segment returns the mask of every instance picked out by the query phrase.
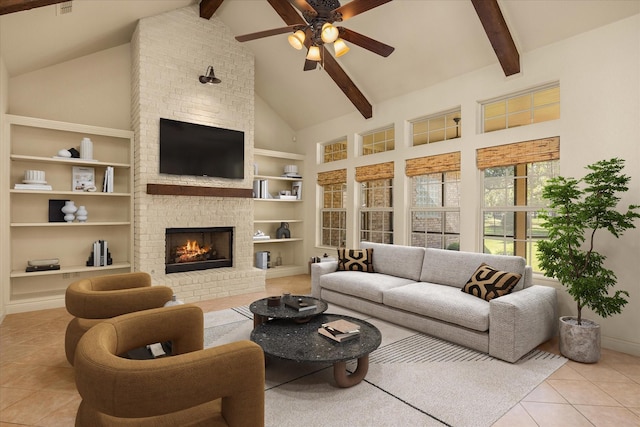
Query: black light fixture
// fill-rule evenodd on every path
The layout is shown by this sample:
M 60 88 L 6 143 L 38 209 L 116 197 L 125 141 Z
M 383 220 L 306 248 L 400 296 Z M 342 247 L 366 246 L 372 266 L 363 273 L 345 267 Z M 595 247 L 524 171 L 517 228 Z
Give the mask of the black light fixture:
M 212 66 L 209 66 L 206 71 L 206 75 L 202 75 L 199 77 L 199 81 L 203 84 L 216 84 L 221 83 L 221 80 L 215 77 L 214 70 Z

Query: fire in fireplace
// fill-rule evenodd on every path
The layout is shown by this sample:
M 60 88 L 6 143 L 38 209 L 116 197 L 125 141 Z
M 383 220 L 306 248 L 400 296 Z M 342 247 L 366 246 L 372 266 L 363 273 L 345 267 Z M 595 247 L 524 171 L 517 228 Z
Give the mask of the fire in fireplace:
M 233 227 L 207 227 L 205 228 L 174 228 L 166 229 L 166 255 L 165 270 L 166 274 L 173 273 L 233 266 L 232 256 L 233 252 Z

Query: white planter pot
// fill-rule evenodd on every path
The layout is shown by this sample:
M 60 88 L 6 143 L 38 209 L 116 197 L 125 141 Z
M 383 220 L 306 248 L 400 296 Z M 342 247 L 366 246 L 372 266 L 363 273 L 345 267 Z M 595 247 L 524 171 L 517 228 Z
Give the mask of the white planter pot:
M 559 348 L 562 355 L 574 361 L 585 363 L 595 363 L 600 359 L 601 351 L 601 332 L 600 325 L 592 321 L 582 318 L 582 325 L 577 325 L 577 318 L 572 316 L 565 316 L 560 318 L 559 323 Z

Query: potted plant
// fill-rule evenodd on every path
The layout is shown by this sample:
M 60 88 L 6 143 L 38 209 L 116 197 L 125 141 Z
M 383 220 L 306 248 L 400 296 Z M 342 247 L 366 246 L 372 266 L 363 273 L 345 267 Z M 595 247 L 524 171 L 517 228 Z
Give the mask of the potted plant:
M 549 209 L 541 211 L 542 227 L 548 231 L 548 239 L 538 243 L 540 267 L 546 276 L 558 279 L 577 304 L 577 317 L 567 316 L 559 318 L 559 346 L 561 354 L 573 360 L 586 363 L 596 363 L 600 357 L 600 328 L 598 323 L 582 318 L 582 308 L 587 307 L 604 318 L 620 313 L 627 302 L 628 292 L 624 290 L 616 290 L 611 296 L 608 290 L 616 285 L 617 279 L 613 271 L 604 266 L 606 256 L 596 251 L 595 240 L 598 231 L 608 232 L 617 238 L 627 229 L 635 228 L 634 221 L 640 214 L 636 211 L 640 206 L 631 204 L 624 212 L 618 211 L 619 194 L 627 191 L 630 177 L 621 174 L 625 160 L 615 158 L 600 161 L 586 167 L 590 172 L 580 179 L 557 177 L 549 180 L 543 190 L 542 197 L 549 201 Z

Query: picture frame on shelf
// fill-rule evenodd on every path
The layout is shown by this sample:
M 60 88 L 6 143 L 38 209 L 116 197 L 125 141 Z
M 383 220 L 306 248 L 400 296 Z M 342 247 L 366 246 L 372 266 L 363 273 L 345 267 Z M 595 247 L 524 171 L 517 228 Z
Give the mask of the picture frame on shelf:
M 291 191 L 291 195 L 296 197 L 297 201 L 302 199 L 302 182 L 300 181 L 294 181 L 296 182 L 292 182 L 291 186 L 292 190 Z
M 95 183 L 95 168 L 91 167 L 78 166 L 74 166 L 72 170 L 72 191 L 84 192 L 85 191 L 95 191 L 96 188 Z

